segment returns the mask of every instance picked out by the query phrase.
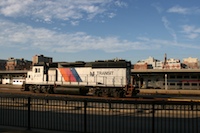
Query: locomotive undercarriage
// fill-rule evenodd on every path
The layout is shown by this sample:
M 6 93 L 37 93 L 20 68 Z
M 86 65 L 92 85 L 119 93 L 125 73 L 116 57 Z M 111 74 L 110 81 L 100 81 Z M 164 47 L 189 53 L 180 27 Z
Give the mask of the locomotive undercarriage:
M 96 87 L 92 86 L 88 87 L 84 86 L 80 87 L 74 86 L 64 86 L 46 85 L 38 85 L 34 84 L 36 85 L 27 85 L 22 88 L 23 91 L 32 91 L 34 93 L 39 93 L 50 94 L 57 93 L 68 94 L 83 95 L 87 95 L 89 93 L 96 96 L 101 97 L 114 97 L 119 98 L 126 97 L 126 95 L 128 95 L 133 96 L 137 94 L 139 90 L 136 90 L 132 88 L 124 88 L 120 87 L 116 88 L 112 87 L 113 88 L 100 87 Z M 125 91 L 125 89 L 128 90 L 130 91 Z
M 22 91 L 30 91 L 34 93 L 39 93 L 52 94 L 56 93 L 67 94 L 74 94 L 83 95 L 87 95 L 87 94 L 89 90 L 89 88 L 83 87 L 79 88 L 74 86 L 59 86 L 55 85 L 57 86 L 53 85 L 27 85 L 23 87 L 22 86 Z
M 98 87 L 94 89 L 94 95 L 101 97 L 125 97 L 125 90 L 124 92 L 123 88 L 111 88 L 113 89 L 109 88 L 100 88 Z
M 54 93 L 54 89 L 52 88 L 55 88 L 51 85 L 28 85 L 23 89 L 21 90 L 26 91 L 30 91 L 34 93 L 44 93 L 53 94 Z

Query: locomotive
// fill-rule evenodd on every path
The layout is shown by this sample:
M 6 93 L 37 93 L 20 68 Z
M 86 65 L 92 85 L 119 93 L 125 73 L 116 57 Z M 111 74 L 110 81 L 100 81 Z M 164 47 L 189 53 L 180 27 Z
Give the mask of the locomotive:
M 124 97 L 128 95 L 133 96 L 140 92 L 136 89 L 135 89 L 132 83 L 131 70 L 131 62 L 126 60 L 118 59 L 112 60 L 99 60 L 92 62 L 77 61 L 75 62 L 56 62 L 45 64 L 37 64 L 32 67 L 32 70 L 27 72 L 26 78 L 23 84 L 22 90 L 27 91 L 31 91 L 37 93 L 56 93 L 69 94 L 90 95 L 88 94 L 99 96 Z

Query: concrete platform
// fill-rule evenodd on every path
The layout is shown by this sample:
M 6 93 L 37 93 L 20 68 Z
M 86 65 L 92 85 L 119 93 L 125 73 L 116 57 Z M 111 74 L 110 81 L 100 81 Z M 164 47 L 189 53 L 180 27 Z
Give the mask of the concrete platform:
M 175 95 L 200 95 L 200 90 L 171 90 L 157 89 L 140 89 L 140 94 L 160 94 Z
M 22 87 L 22 85 L 14 85 L 4 84 L 0 84 L 0 88 L 4 88 L 15 89 L 21 89 Z

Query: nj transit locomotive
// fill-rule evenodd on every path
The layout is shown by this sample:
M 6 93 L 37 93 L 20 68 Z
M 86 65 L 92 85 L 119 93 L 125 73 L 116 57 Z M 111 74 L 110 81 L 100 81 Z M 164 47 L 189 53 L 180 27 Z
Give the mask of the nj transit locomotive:
M 39 93 L 65 93 L 69 94 L 73 93 L 75 94 L 86 95 L 89 93 L 98 96 L 104 96 L 123 97 L 127 95 L 131 96 L 136 95 L 140 91 L 133 88 L 131 77 L 131 62 L 123 60 L 108 60 L 106 61 L 84 62 L 83 61 L 73 62 L 53 63 L 46 65 L 41 65 L 37 64 L 32 67 L 32 71 L 28 71 L 27 76 L 22 89 L 26 91 L 31 91 Z

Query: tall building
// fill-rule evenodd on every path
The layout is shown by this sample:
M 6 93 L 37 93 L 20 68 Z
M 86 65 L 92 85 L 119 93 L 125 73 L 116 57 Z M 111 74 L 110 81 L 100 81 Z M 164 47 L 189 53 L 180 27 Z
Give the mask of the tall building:
M 184 65 L 185 64 L 188 69 L 199 69 L 199 62 L 198 58 L 194 58 L 190 57 L 188 58 L 184 58 L 183 61 Z
M 52 57 L 46 57 L 43 55 L 36 55 L 32 57 L 32 65 L 42 63 L 52 63 L 53 59 Z

